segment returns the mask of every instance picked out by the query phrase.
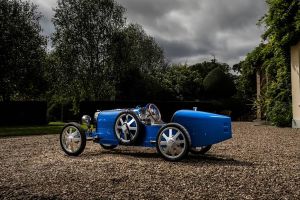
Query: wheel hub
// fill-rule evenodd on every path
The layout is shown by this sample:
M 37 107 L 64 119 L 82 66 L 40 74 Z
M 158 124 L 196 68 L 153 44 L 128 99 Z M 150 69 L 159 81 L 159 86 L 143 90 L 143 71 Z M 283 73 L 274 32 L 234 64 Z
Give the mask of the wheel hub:
M 70 135 L 67 137 L 67 141 L 76 143 L 79 142 L 78 139 L 77 141 L 74 135 Z
M 70 134 L 67 138 L 68 143 L 69 142 L 73 142 L 72 141 L 74 137 L 71 135 Z
M 175 140 L 172 138 L 170 138 L 167 142 L 167 146 L 174 147 L 175 145 Z

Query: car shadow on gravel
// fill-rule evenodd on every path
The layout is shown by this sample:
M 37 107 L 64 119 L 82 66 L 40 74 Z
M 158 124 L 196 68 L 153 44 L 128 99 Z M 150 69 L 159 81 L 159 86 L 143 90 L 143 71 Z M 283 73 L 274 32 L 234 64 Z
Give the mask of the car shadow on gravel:
M 253 162 L 239 160 L 226 156 L 210 154 L 205 154 L 207 155 L 189 155 L 186 159 L 181 162 L 183 162 L 188 164 L 189 163 L 193 164 L 198 163 L 208 164 L 226 166 L 241 166 L 252 167 L 256 165 L 257 164 L 251 163 Z
M 85 157 L 90 158 L 95 156 L 108 155 L 121 155 L 134 157 L 141 158 L 160 158 L 160 155 L 154 151 L 152 152 L 143 152 L 139 151 L 125 150 L 113 149 L 115 150 L 104 150 L 100 152 L 98 152 L 88 153 L 81 157 Z
M 232 158 L 228 156 L 210 154 L 202 155 L 197 155 L 189 154 L 186 158 L 181 161 L 180 162 L 180 163 L 191 164 L 195 165 L 196 164 L 210 165 L 231 166 L 246 166 L 251 167 L 257 165 L 255 164 L 247 161 L 243 161 Z M 114 149 L 115 150 L 104 150 L 100 152 L 92 152 L 88 153 L 81 157 L 81 158 L 85 158 L 89 159 L 92 157 L 104 155 L 120 155 L 133 157 L 140 158 L 150 159 L 159 159 L 163 160 L 163 159 L 156 151 L 152 150 L 144 152 L 139 151 Z

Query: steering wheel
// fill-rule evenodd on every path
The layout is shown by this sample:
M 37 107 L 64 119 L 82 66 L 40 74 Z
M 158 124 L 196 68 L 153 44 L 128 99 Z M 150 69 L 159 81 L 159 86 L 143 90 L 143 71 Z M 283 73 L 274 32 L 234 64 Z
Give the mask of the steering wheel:
M 160 122 L 161 120 L 161 114 L 158 108 L 155 104 L 148 104 L 145 106 L 146 110 L 146 116 L 150 118 L 151 122 Z

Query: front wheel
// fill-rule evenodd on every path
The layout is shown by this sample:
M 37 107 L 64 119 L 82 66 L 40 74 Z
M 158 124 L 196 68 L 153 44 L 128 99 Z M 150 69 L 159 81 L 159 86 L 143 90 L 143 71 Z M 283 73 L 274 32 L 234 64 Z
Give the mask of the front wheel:
M 165 126 L 163 126 L 159 131 L 156 140 L 156 146 L 157 150 L 166 160 L 173 161 L 178 161 L 184 158 L 188 153 L 190 148 L 191 140 L 189 134 L 185 128 L 179 124 L 175 123 L 170 123 Z
M 198 154 L 202 155 L 209 151 L 211 149 L 212 145 L 207 145 L 209 146 L 205 146 L 192 148 L 191 147 L 190 152 L 193 154 Z
M 60 144 L 64 152 L 68 155 L 72 156 L 76 156 L 80 155 L 83 151 L 86 145 L 86 136 L 83 130 L 81 129 L 79 124 L 75 123 L 69 123 L 65 125 L 60 135 Z

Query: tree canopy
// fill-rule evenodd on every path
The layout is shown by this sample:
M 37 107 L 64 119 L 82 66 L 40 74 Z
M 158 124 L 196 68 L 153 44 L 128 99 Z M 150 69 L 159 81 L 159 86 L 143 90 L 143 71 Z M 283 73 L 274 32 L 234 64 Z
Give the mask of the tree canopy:
M 0 0 L 0 72 L 0 100 L 4 101 L 15 100 L 27 100 L 36 99 L 36 97 L 41 95 L 46 89 L 43 77 L 43 64 L 46 53 L 45 52 L 45 48 L 46 42 L 45 38 L 40 35 L 41 29 L 39 22 L 41 16 L 37 11 L 37 7 L 34 5 L 26 1 L 16 0 Z
M 110 50 L 111 60 L 111 65 L 113 68 L 115 73 L 113 78 L 116 84 L 116 99 L 150 99 L 156 96 L 157 92 L 160 92 L 161 88 L 157 82 L 157 75 L 164 69 L 165 63 L 163 51 L 161 48 L 152 37 L 147 35 L 141 26 L 137 24 L 130 24 L 114 34 Z
M 43 98 L 48 101 L 50 109 L 56 104 L 73 103 L 73 111 L 78 111 L 80 101 L 117 100 L 205 100 L 229 98 L 234 94 L 235 88 L 233 84 L 235 76 L 231 74 L 228 64 L 219 62 L 215 59 L 192 65 L 172 64 L 167 63 L 162 49 L 155 40 L 144 31 L 142 25 L 126 23 L 125 8 L 114 0 L 59 0 L 54 15 L 53 20 L 55 31 L 52 37 L 52 51 L 45 52 L 46 39 L 40 35 L 41 29 L 39 23 L 41 15 L 36 12 L 36 5 L 18 0 L 0 0 L 1 10 L 1 39 L 0 43 L 1 71 L 0 101 L 10 99 L 27 100 L 31 98 L 35 100 Z M 219 85 L 223 86 L 223 90 L 219 90 Z
M 55 83 L 53 85 L 52 97 L 53 96 L 60 101 L 72 101 L 76 102 L 84 100 L 125 99 L 147 99 L 159 92 L 160 88 L 155 75 L 161 71 L 165 64 L 163 52 L 154 39 L 146 34 L 141 26 L 136 24 L 126 24 L 124 15 L 125 9 L 113 0 L 97 0 L 75 1 L 67 0 L 65 1 L 59 1 L 55 13 L 53 20 L 55 27 L 55 31 L 53 39 L 54 50 L 49 56 L 48 60 L 49 82 Z
M 235 92 L 234 80 L 234 76 L 230 72 L 230 67 L 226 64 L 217 62 L 215 59 L 210 61 L 205 61 L 201 63 L 197 63 L 191 66 L 178 64 L 170 67 L 166 70 L 162 83 L 166 91 L 168 91 L 172 99 L 185 100 L 196 100 L 218 99 L 231 97 Z M 210 84 L 214 81 L 210 79 L 212 78 L 220 84 L 222 84 L 217 87 L 225 89 L 221 91 L 216 91 L 210 90 L 212 85 Z M 215 77 L 214 75 L 210 75 L 214 70 L 218 70 L 223 75 Z M 226 94 L 222 93 L 227 90 Z M 227 86 L 226 83 L 231 83 Z M 209 86 L 206 89 L 205 86 Z
M 235 94 L 235 86 L 233 80 L 226 74 L 224 72 L 220 67 L 216 67 L 216 68 L 210 71 L 207 75 L 203 81 L 204 88 L 208 95 L 212 97 L 219 98 L 217 97 L 222 98 L 230 97 Z
M 55 10 L 55 14 L 53 20 L 55 27 L 55 32 L 53 37 L 54 51 L 51 56 L 55 56 L 56 63 L 50 66 L 50 71 L 55 72 L 54 81 L 56 86 L 54 92 L 69 100 L 78 101 L 86 99 L 92 100 L 105 99 L 109 99 L 113 94 L 114 83 L 111 81 L 114 74 L 113 70 L 110 65 L 110 56 L 108 52 L 108 47 L 110 46 L 114 33 L 122 28 L 125 22 L 123 14 L 125 9 L 113 0 L 88 0 L 82 1 L 64 0 L 60 0 Z

